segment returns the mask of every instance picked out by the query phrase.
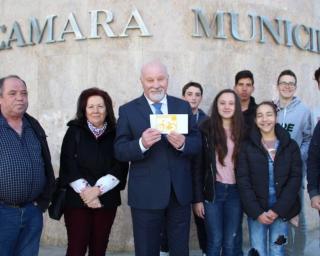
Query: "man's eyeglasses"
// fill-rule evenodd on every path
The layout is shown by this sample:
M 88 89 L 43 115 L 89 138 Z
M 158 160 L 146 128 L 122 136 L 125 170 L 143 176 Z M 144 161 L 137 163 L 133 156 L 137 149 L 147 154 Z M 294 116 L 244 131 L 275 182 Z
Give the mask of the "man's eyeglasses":
M 296 83 L 294 82 L 283 82 L 285 81 L 281 82 L 280 81 L 279 85 L 284 86 L 290 86 L 288 87 L 292 88 L 296 86 Z

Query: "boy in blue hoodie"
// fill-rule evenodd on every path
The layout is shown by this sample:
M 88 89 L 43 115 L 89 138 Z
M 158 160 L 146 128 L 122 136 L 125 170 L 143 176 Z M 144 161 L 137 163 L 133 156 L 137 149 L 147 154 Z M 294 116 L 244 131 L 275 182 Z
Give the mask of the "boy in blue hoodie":
M 278 111 L 277 121 L 289 132 L 291 137 L 297 142 L 300 148 L 302 158 L 304 167 L 303 166 L 304 177 L 305 175 L 305 168 L 308 152 L 308 150 L 312 135 L 312 129 L 311 112 L 309 109 L 295 94 L 297 86 L 297 79 L 295 74 L 290 70 L 285 70 L 280 73 L 277 82 L 277 87 L 279 95 L 279 99 L 276 103 Z M 301 211 L 298 217 L 298 226 L 291 224 L 289 230 L 288 243 L 286 247 L 286 256 L 303 256 L 306 243 L 306 237 L 307 229 L 304 208 L 304 182 L 302 182 L 300 195 L 301 203 Z

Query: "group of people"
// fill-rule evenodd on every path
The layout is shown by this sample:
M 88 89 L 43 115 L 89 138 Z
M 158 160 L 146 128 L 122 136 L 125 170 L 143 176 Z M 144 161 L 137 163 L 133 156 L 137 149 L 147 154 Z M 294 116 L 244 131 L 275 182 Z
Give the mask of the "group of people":
M 200 83 L 190 82 L 182 88 L 182 99 L 167 94 L 169 77 L 166 66 L 157 60 L 142 65 L 140 78 L 143 89 L 143 95 L 119 107 L 118 121 L 114 115 L 112 99 L 107 92 L 98 88 L 85 89 L 79 96 L 75 118 L 68 123 L 68 128 L 62 143 L 59 175 L 60 185 L 66 189 L 64 217 L 68 240 L 66 255 L 73 256 L 89 255 L 96 256 L 105 255 L 112 226 L 118 207 L 121 203 L 120 192 L 126 187 L 128 171 L 128 203 L 131 208 L 135 252 L 136 256 L 154 256 L 158 255 L 189 256 L 189 235 L 191 211 L 192 207 L 196 224 L 200 247 L 205 256 L 244 256 L 242 245 L 242 228 L 245 224 L 243 212 L 247 217 L 250 245 L 248 255 L 273 256 L 280 255 L 303 256 L 306 242 L 306 223 L 303 198 L 306 174 L 312 207 L 320 211 L 320 122 L 313 128 L 320 115 L 313 118 L 310 110 L 295 95 L 298 77 L 290 70 L 281 71 L 277 81 L 278 102 L 264 101 L 258 104 L 252 95 L 255 88 L 253 75 L 248 69 L 236 73 L 233 89 L 225 89 L 217 93 L 207 116 L 199 107 L 204 92 Z M 42 213 L 48 208 L 55 186 L 55 180 L 45 133 L 39 123 L 26 112 L 28 105 L 28 95 L 26 83 L 15 74 L 0 79 L 0 225 L 0 255 L 38 255 L 42 226 Z M 149 125 L 151 114 L 182 114 L 187 116 L 187 132 L 183 134 L 176 131 L 165 133 Z M 320 67 L 315 73 L 315 78 L 320 90 Z

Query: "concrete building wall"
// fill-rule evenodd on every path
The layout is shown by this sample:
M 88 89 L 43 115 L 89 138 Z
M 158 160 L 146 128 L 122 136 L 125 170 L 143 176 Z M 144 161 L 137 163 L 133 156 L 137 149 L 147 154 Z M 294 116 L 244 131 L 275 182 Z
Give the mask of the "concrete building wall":
M 243 69 L 249 69 L 254 73 L 256 89 L 254 95 L 258 101 L 276 98 L 275 84 L 278 74 L 284 69 L 291 69 L 297 74 L 298 80 L 297 94 L 312 108 L 319 100 L 320 96 L 313 78 L 313 71 L 320 66 L 320 17 L 319 12 L 320 4 L 318 0 L 275 1 L 259 0 L 243 0 L 239 1 L 225 0 L 210 1 L 146 0 L 127 1 L 101 0 L 61 0 L 51 1 L 17 0 L 0 0 L 0 41 L 7 45 L 9 39 L 12 49 L 0 49 L 0 75 L 17 74 L 27 81 L 30 98 L 29 113 L 39 119 L 47 133 L 56 174 L 59 168 L 59 156 L 62 139 L 66 130 L 66 122 L 75 116 L 77 98 L 82 90 L 89 87 L 97 86 L 107 90 L 114 100 L 116 113 L 120 105 L 140 95 L 142 91 L 139 81 L 140 68 L 144 62 L 157 58 L 167 65 L 170 76 L 169 94 L 179 96 L 183 85 L 191 80 L 199 82 L 204 85 L 204 97 L 202 108 L 207 111 L 218 90 L 233 87 L 235 73 Z M 250 38 L 250 18 L 249 13 L 265 17 L 271 21 L 272 26 L 276 27 L 275 19 L 279 17 L 292 23 L 292 26 L 301 25 L 297 31 L 296 40 L 301 39 L 300 45 L 307 45 L 310 40 L 310 33 L 303 31 L 313 28 L 313 51 L 298 49 L 299 42 L 286 43 L 284 26 L 282 21 L 280 28 L 282 43 L 277 43 L 265 28 L 265 43 L 260 43 L 260 17 L 254 20 L 257 33 L 256 37 L 246 42 L 236 40 L 231 34 L 230 11 L 239 15 L 239 35 L 246 40 Z M 123 204 L 119 209 L 110 240 L 110 248 L 116 250 L 132 250 L 133 243 L 130 212 L 126 202 L 126 192 L 122 192 Z M 225 12 L 223 26 L 226 40 L 204 35 L 203 26 L 199 25 L 199 33 L 197 34 L 195 8 L 199 8 L 209 24 L 213 24 L 218 11 Z M 43 242 L 49 244 L 66 244 L 66 235 L 63 223 L 51 220 L 45 215 Z M 49 43 L 48 23 L 39 44 L 34 36 L 30 41 L 30 18 L 34 17 L 38 20 L 41 31 L 49 15 L 58 15 L 53 20 L 53 43 Z M 109 36 L 101 25 L 98 29 L 99 39 L 90 39 L 93 33 L 91 19 L 92 10 L 100 10 L 99 21 L 103 23 L 109 18 Z M 141 20 L 134 16 L 129 26 L 138 22 L 138 29 L 127 29 L 128 37 L 120 37 L 136 9 L 140 15 Z M 318 223 L 317 213 L 310 210 L 309 201 L 306 196 L 310 228 L 314 228 Z M 193 228 L 191 239 L 192 246 L 197 245 Z M 151 36 L 143 36 L 143 25 Z M 63 32 L 64 42 L 56 42 Z M 75 31 L 78 26 L 79 33 L 65 33 L 69 31 Z M 15 20 L 19 24 L 21 33 L 14 24 Z M 216 29 L 213 25 L 211 33 L 216 34 Z M 36 43 L 29 46 L 31 40 Z M 111 22 L 111 12 L 114 18 Z M 72 12 L 75 20 L 70 16 Z

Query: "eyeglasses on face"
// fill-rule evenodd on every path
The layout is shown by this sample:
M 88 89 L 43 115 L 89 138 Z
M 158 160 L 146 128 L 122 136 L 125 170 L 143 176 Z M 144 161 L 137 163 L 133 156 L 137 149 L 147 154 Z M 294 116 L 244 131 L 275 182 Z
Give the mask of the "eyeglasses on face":
M 278 85 L 283 86 L 288 86 L 292 88 L 296 86 L 296 83 L 294 82 L 287 82 L 283 81 L 278 83 L 280 84 Z

